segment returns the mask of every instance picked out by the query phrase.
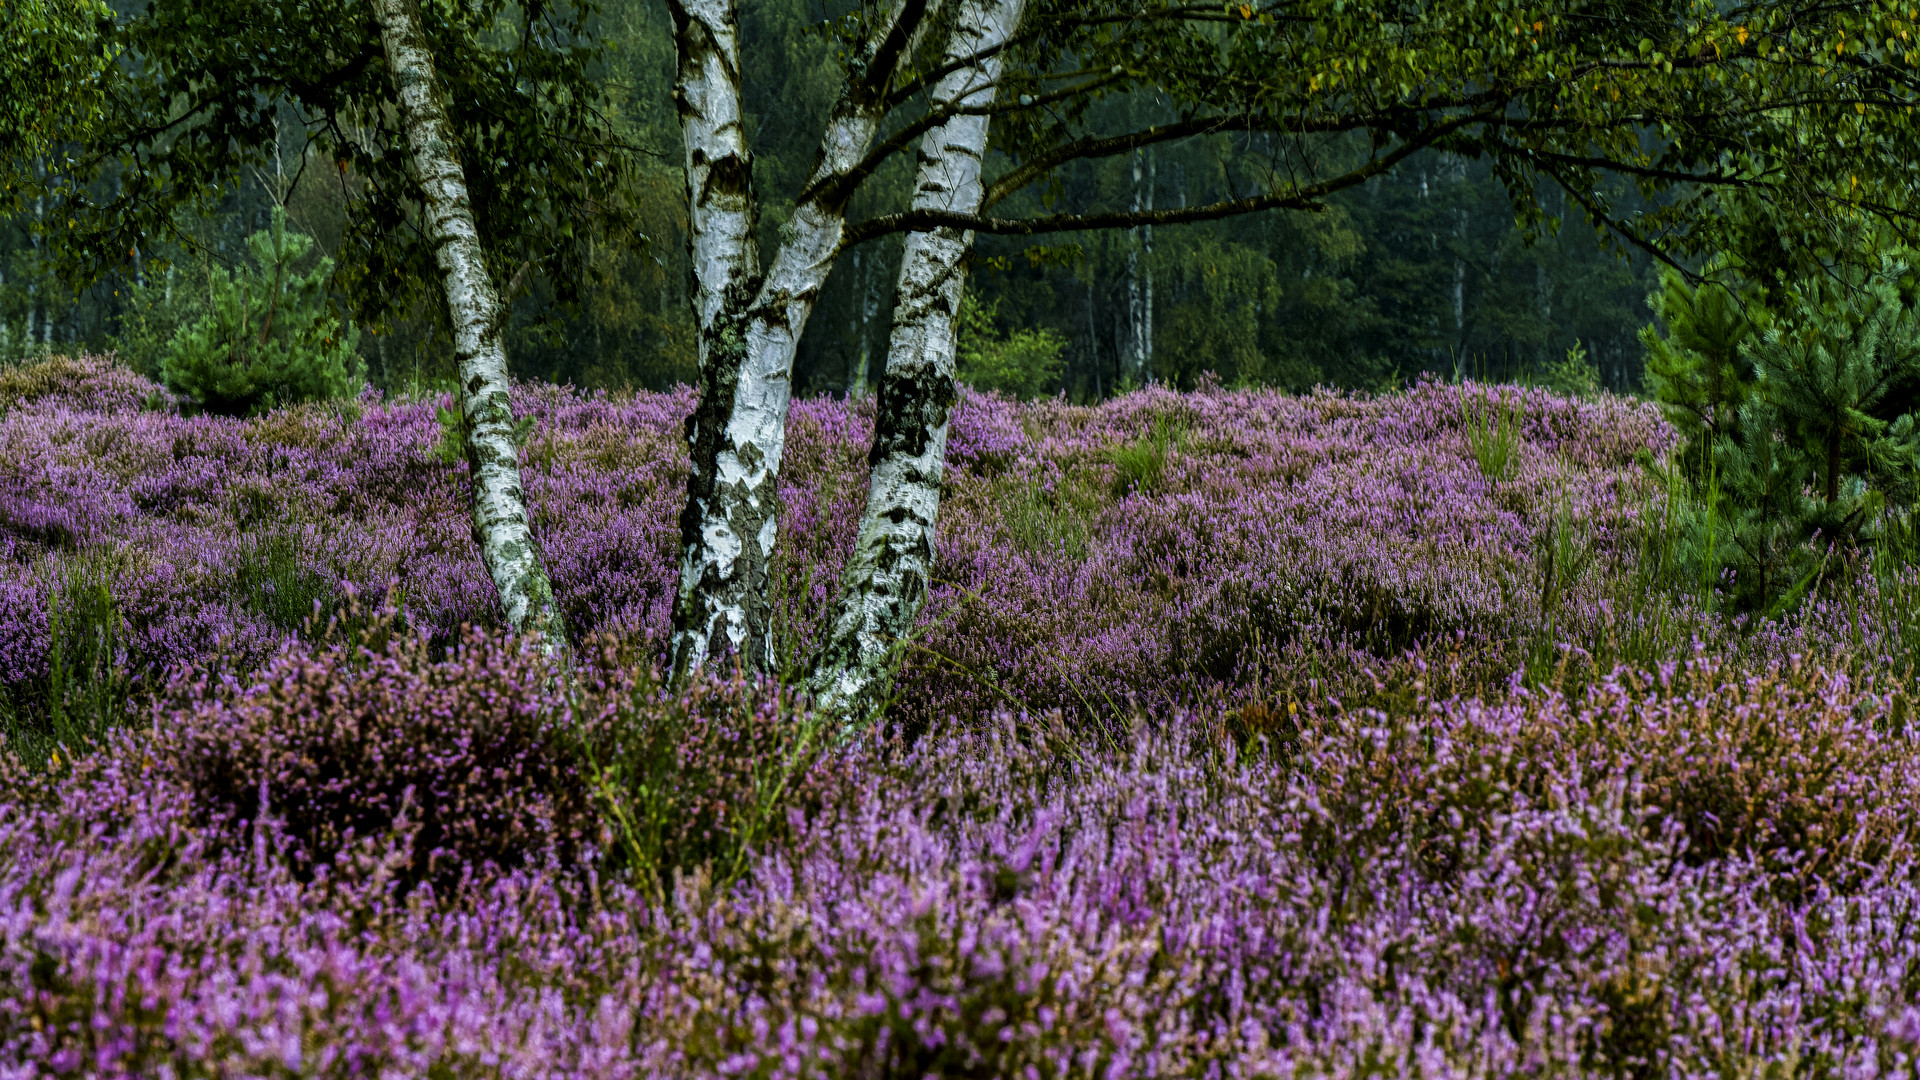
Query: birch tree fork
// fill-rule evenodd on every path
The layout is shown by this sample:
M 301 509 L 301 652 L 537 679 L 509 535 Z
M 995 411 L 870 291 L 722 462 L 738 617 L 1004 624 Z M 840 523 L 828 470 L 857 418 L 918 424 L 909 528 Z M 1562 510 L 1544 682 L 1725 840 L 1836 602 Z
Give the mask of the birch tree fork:
M 381 39 L 426 209 L 426 224 L 434 244 L 448 305 L 459 376 L 465 450 L 470 470 L 472 529 L 510 627 L 540 633 L 548 651 L 565 652 L 565 631 L 555 607 L 551 585 L 532 538 L 525 502 L 502 334 L 505 313 L 487 269 L 460 162 L 455 154 L 447 116 L 412 0 L 374 0 Z
M 882 116 L 893 77 L 928 12 L 928 0 L 897 0 L 849 68 L 848 78 L 821 137 L 818 161 L 782 234 L 782 242 L 763 280 L 751 283 L 752 298 L 740 305 L 749 277 L 738 273 L 719 298 L 702 338 L 702 399 L 689 422 L 690 464 L 688 499 L 681 517 L 682 556 L 669 651 L 672 674 L 681 679 L 716 655 L 735 654 L 749 670 L 765 670 L 772 651 L 767 565 L 776 545 L 778 485 L 795 349 L 842 244 L 847 200 Z M 694 145 L 729 111 L 738 117 L 739 62 L 695 62 L 712 26 L 732 24 L 731 0 L 720 0 L 726 10 L 681 25 L 682 115 L 694 108 L 693 123 L 686 125 L 691 196 L 697 200 Z M 752 267 L 752 255 L 731 256 L 725 249 L 733 219 L 714 216 L 703 239 L 695 222 L 696 268 L 704 260 L 717 269 L 724 258 L 739 267 Z M 696 270 L 696 304 L 714 301 Z M 752 192 L 743 188 L 746 219 L 752 220 Z M 750 228 L 738 231 L 738 244 L 751 246 Z M 711 189 L 715 178 L 710 168 L 704 182 Z M 699 106 L 695 93 L 712 95 Z
M 931 580 L 936 548 L 936 529 L 950 412 L 956 402 L 954 321 L 964 289 L 965 262 L 974 234 L 951 228 L 936 228 L 906 236 L 886 368 L 878 390 L 869 492 L 835 617 L 810 681 L 816 703 L 856 724 L 876 711 L 899 649 L 924 604 Z M 965 109 L 928 131 L 921 144 L 912 208 L 963 214 L 978 213 L 983 197 L 982 169 L 991 117 L 984 109 L 992 104 L 1005 56 L 1004 45 L 1018 32 L 1027 0 L 964 0 L 946 51 L 948 61 L 982 58 L 941 78 L 933 94 L 935 110 Z

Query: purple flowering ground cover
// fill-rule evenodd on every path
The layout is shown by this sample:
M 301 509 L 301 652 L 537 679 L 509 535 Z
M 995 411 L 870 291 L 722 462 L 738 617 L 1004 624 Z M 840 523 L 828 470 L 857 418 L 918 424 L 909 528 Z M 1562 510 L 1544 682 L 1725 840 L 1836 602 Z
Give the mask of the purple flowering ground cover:
M 1776 622 L 1730 621 L 1653 594 L 1635 574 L 1661 501 L 1635 457 L 1672 439 L 1647 405 L 1530 395 L 1517 462 L 1489 481 L 1466 445 L 1461 404 L 1490 391 L 1427 382 L 1390 397 L 1149 391 L 1095 408 L 967 397 L 956 420 L 938 595 L 902 675 L 893 729 L 853 748 L 823 747 L 804 704 L 772 683 L 721 681 L 667 694 L 651 676 L 667 614 L 685 396 L 607 397 L 531 386 L 528 485 L 544 550 L 583 652 L 571 683 L 499 634 L 461 509 L 461 467 L 438 458 L 434 402 L 362 401 L 241 421 L 177 416 L 154 387 L 100 359 L 0 372 L 0 668 L 16 750 L 60 709 L 77 666 L 109 674 L 125 723 L 78 748 L 0 755 L 0 1076 L 1905 1076 L 1920 1068 L 1920 770 L 1912 725 L 1914 576 L 1860 572 Z M 830 596 L 858 505 L 869 420 L 857 403 L 796 403 L 785 498 L 781 649 L 802 658 Z
M 1375 399 L 1268 392 L 1140 393 L 1096 409 L 968 396 L 954 424 L 938 588 L 904 681 L 902 711 L 923 717 L 1012 705 L 1034 711 L 1190 702 L 1301 674 L 1354 646 L 1388 658 L 1421 641 L 1491 659 L 1496 681 L 1511 667 L 1501 649 L 1538 614 L 1538 533 L 1557 506 L 1590 523 L 1594 553 L 1612 559 L 1632 545 L 1620 535 L 1646 497 L 1635 454 L 1672 438 L 1651 407 L 1614 398 L 1592 404 L 1535 395 L 1518 461 L 1498 486 L 1484 480 L 1466 449 L 1459 388 L 1425 383 L 1406 394 Z M 493 625 L 496 603 L 468 535 L 461 464 L 439 459 L 435 400 L 287 410 L 246 422 L 145 407 L 160 390 L 104 361 L 81 359 L 12 372 L 0 434 L 0 683 L 15 689 L 45 674 L 49 607 L 72 575 L 110 580 L 128 668 L 150 677 L 215 656 L 254 666 L 343 589 L 376 600 L 393 587 L 412 624 L 445 641 L 461 624 Z M 538 418 L 525 458 L 535 528 L 574 634 L 606 633 L 658 651 L 668 622 L 683 481 L 685 394 L 590 395 L 525 386 L 516 406 Z M 784 653 L 803 658 L 834 590 L 864 493 L 871 404 L 821 398 L 796 402 L 788 445 L 779 582 Z

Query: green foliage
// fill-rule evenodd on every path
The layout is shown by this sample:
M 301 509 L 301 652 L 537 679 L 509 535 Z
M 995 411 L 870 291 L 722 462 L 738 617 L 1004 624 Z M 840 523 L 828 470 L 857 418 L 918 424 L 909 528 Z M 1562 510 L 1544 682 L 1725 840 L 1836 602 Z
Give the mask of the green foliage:
M 1108 457 L 1113 466 L 1113 490 L 1117 497 L 1131 493 L 1156 494 L 1163 488 L 1167 463 L 1175 452 L 1184 444 L 1186 433 L 1185 425 L 1160 414 L 1154 418 L 1151 428 L 1139 438 L 1108 450 Z
M 56 194 L 58 217 L 69 225 L 52 238 L 63 277 L 76 284 L 91 284 L 133 250 L 174 238 L 195 215 L 216 211 L 237 182 L 273 161 L 280 126 L 292 120 L 308 153 L 306 168 L 326 172 L 341 201 L 337 290 L 364 324 L 434 294 L 439 276 L 429 235 L 417 226 L 417 188 L 375 21 L 362 5 L 342 0 L 156 0 L 138 6 L 114 27 L 111 43 L 137 60 L 114 69 L 111 109 L 94 131 L 88 156 Z M 632 186 L 639 147 L 614 130 L 598 8 L 591 3 L 428 0 L 418 6 L 420 26 L 448 103 L 450 131 L 489 264 L 505 279 L 526 263 L 567 303 L 602 272 L 593 251 L 608 239 L 632 242 Z M 138 160 L 141 167 L 116 171 L 121 160 Z
M 786 828 L 788 806 L 809 796 L 824 770 L 818 767 L 833 729 L 783 695 L 769 699 L 737 675 L 732 681 L 697 680 L 677 696 L 642 677 L 604 722 L 580 728 L 577 745 L 597 807 L 613 831 L 612 860 L 655 896 L 669 895 L 675 874 L 706 871 L 723 888 L 745 872 L 748 856 Z
M 1592 398 L 1599 392 L 1601 385 L 1599 371 L 1582 343 L 1576 340 L 1567 350 L 1563 359 L 1546 365 L 1538 384 L 1556 393 L 1573 397 Z
M 1920 379 L 1920 322 L 1900 288 L 1908 267 L 1900 257 L 1870 253 L 1859 261 L 1824 266 L 1816 276 L 1772 290 L 1765 309 L 1732 273 L 1692 289 L 1671 275 L 1651 301 L 1669 334 L 1647 329 L 1649 385 L 1687 439 L 1667 468 L 1669 489 L 1683 484 L 1700 511 L 1691 515 L 1673 572 L 1711 604 L 1723 598 L 1746 610 L 1780 611 L 1807 595 L 1839 551 L 1883 543 L 1887 554 L 1896 555 L 1920 466 L 1911 396 Z
M 114 11 L 100 0 L 0 0 L 0 183 L 0 206 L 12 199 L 23 177 L 10 174 L 30 160 L 50 152 L 62 141 L 85 135 L 106 105 L 103 79 L 115 55 L 109 34 Z
M 174 337 L 181 329 L 198 323 L 208 313 L 208 294 L 205 288 L 195 288 L 171 266 L 155 280 L 130 286 L 118 334 L 114 337 L 113 346 L 121 361 L 144 376 L 157 380 Z
M 1903 473 L 1913 466 L 1913 445 L 1874 412 L 1893 387 L 1920 378 L 1920 322 L 1888 279 L 1900 277 L 1906 267 L 1889 262 L 1875 279 L 1832 286 L 1820 281 L 1795 295 L 1797 310 L 1792 318 L 1751 344 L 1749 350 L 1765 397 L 1776 412 L 1774 427 L 1816 457 L 1821 469 L 1817 490 L 1830 508 L 1843 498 L 1842 481 L 1856 464 L 1866 473 L 1875 465 Z M 1903 412 L 1904 434 L 1913 421 Z
M 1646 355 L 1644 379 L 1648 390 L 1686 441 L 1681 460 L 1701 465 L 1707 460 L 1698 449 L 1703 436 L 1736 435 L 1739 411 L 1746 404 L 1753 382 L 1752 366 L 1741 350 L 1747 341 L 1770 323 L 1770 315 L 1751 290 L 1743 290 L 1723 262 L 1709 266 L 1706 280 L 1695 287 L 1671 269 L 1662 276 L 1660 288 L 1647 299 L 1659 322 L 1640 331 Z
M 997 391 L 1022 400 L 1043 396 L 1057 386 L 1062 367 L 1062 356 L 1066 343 L 1061 334 L 1049 328 L 1016 329 L 1003 336 L 996 331 L 998 304 L 983 307 L 970 296 L 964 298 L 956 321 L 957 349 L 956 380 L 981 391 Z
M 238 563 L 237 584 L 249 610 L 262 616 L 278 628 L 290 632 L 322 626 L 334 612 L 336 596 L 335 585 L 316 569 L 317 560 L 305 531 L 295 528 L 251 534 L 244 542 L 247 556 Z
M 1810 584 L 1816 561 L 1807 544 L 1821 510 L 1818 501 L 1806 494 L 1812 464 L 1802 445 L 1782 437 L 1779 413 L 1765 397 L 1756 397 L 1741 410 L 1737 432 L 1717 439 L 1696 487 L 1707 512 L 1696 526 L 1695 559 L 1701 594 L 1711 600 L 1723 566 L 1733 571 L 1732 591 L 1739 606 L 1750 608 L 1782 608 L 1798 599 Z
M 47 578 L 46 674 L 28 684 L 11 687 L 0 701 L 0 732 L 13 752 L 35 763 L 56 763 L 63 747 L 68 754 L 126 720 L 133 687 L 121 664 L 124 622 L 111 593 L 113 566 L 99 554 L 51 559 L 43 568 Z
M 1520 390 L 1510 392 L 1503 388 L 1495 388 L 1487 394 L 1462 396 L 1461 425 L 1476 463 L 1484 478 L 1491 482 L 1498 482 L 1504 478 L 1519 449 L 1525 421 L 1525 392 Z
M 1555 501 L 1549 511 L 1548 520 L 1538 534 L 1542 579 L 1539 605 L 1542 617 L 1549 620 L 1556 618 L 1562 600 L 1570 589 L 1579 583 L 1594 562 L 1593 527 L 1591 520 L 1580 514 L 1564 498 Z
M 1060 553 L 1075 561 L 1088 557 L 1094 522 L 1103 502 L 1098 491 L 1071 474 L 1043 479 L 1016 474 L 997 478 L 994 502 L 1010 538 L 1021 550 L 1036 553 Z M 1156 474 L 1165 468 L 1163 464 L 1147 469 Z M 1116 468 L 1116 487 L 1121 469 Z
M 304 274 L 295 268 L 313 248 L 312 238 L 287 230 L 284 210 L 276 207 L 270 228 L 255 234 L 247 241 L 255 266 L 233 275 L 218 267 L 208 267 L 207 315 L 176 332 L 161 367 L 162 382 L 212 413 L 237 416 L 257 414 L 282 405 L 344 397 L 358 393 L 365 375 L 356 353 L 358 333 L 349 323 L 344 329 L 328 312 L 326 286 L 334 264 L 323 256 Z
M 1155 326 L 1155 375 L 1167 383 L 1192 386 L 1203 372 L 1212 372 L 1229 386 L 1311 382 L 1279 363 L 1270 364 L 1262 339 L 1263 315 L 1278 308 L 1282 296 L 1277 266 L 1265 250 L 1221 235 L 1207 234 L 1161 241 L 1170 250 L 1160 260 L 1170 273 L 1156 285 L 1180 299 Z
M 995 194 L 995 214 L 1017 219 L 1124 211 L 1142 201 L 1162 212 L 1302 196 L 1273 213 L 1158 228 L 1140 267 L 1153 278 L 1153 379 L 1185 387 L 1209 369 L 1233 385 L 1385 387 L 1441 365 L 1449 353 L 1486 356 L 1510 377 L 1542 372 L 1578 337 L 1611 387 L 1627 390 L 1638 372 L 1641 274 L 1577 221 L 1601 218 L 1682 260 L 1721 247 L 1771 288 L 1801 264 L 1784 258 L 1814 239 L 1807 215 L 1737 215 L 1699 197 L 1687 176 L 1748 176 L 1762 199 L 1782 206 L 1902 192 L 1910 112 L 1904 90 L 1864 101 L 1829 73 L 1837 56 L 1875 85 L 1904 86 L 1894 54 L 1851 50 L 1901 34 L 1901 15 L 1861 6 L 1545 5 L 1523 12 L 1486 0 L 1427 9 L 1356 3 L 1222 20 L 1218 11 L 1148 4 L 1032 6 L 1033 38 L 1007 68 L 988 175 L 1036 161 L 1031 185 Z M 104 339 L 133 277 L 160 280 L 152 259 L 183 257 L 182 231 L 232 257 L 230 237 L 256 229 L 263 197 L 252 181 L 273 147 L 297 147 L 298 219 L 340 264 L 335 289 L 364 329 L 381 331 L 366 360 L 385 388 L 449 367 L 430 252 L 413 231 L 404 141 L 395 129 L 378 41 L 360 9 L 339 0 L 161 0 L 131 9 L 112 39 L 125 52 L 111 112 L 75 173 L 33 235 L 73 279 L 102 282 L 71 308 L 36 267 L 6 265 L 0 319 L 15 336 L 32 304 L 63 341 Z M 685 300 L 685 177 L 652 153 L 676 140 L 669 13 L 640 2 L 421 5 L 491 266 L 502 281 L 520 280 L 506 337 L 518 376 L 662 388 L 694 376 L 695 335 Z M 1046 329 L 1062 343 L 1058 380 L 1033 391 L 1030 360 L 968 374 L 1014 395 L 1062 389 L 1082 400 L 1112 392 L 1138 231 L 1119 227 L 1058 235 L 983 236 L 971 287 L 1002 328 Z M 841 88 L 849 12 L 753 2 L 740 11 L 744 105 L 768 240 L 808 180 L 822 120 Z M 883 351 L 893 238 L 849 249 L 812 318 L 794 376 L 800 390 L 844 390 L 857 360 Z M 884 160 L 848 204 L 853 224 L 899 209 L 912 181 L 911 151 Z M 1081 67 L 1116 76 L 1032 110 L 1009 104 Z M 1134 155 L 1074 158 L 1073 147 L 1112 145 L 1153 126 L 1147 179 L 1133 182 Z M 0 259 L 28 250 L 28 220 L 0 233 Z M 943 35 L 939 22 L 907 71 L 916 78 Z M 1688 116 L 1682 132 L 1647 127 L 1645 116 Z M 350 115 L 366 130 L 299 121 Z M 1174 115 L 1191 137 L 1163 138 Z M 1401 158 L 1410 136 L 1433 144 Z
M 464 413 L 457 404 L 435 406 L 435 417 L 439 435 L 431 455 L 436 460 L 451 467 L 466 460 L 466 441 L 469 428 Z

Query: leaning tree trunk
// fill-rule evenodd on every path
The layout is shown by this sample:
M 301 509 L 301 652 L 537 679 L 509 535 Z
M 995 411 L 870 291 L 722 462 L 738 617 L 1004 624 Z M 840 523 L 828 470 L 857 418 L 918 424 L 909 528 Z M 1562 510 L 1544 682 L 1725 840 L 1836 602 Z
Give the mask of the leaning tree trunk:
M 509 622 L 514 629 L 540 632 L 549 651 L 564 652 L 567 644 L 549 580 L 531 535 L 518 460 L 506 359 L 501 336 L 505 315 L 486 266 L 461 166 L 455 155 L 451 130 L 435 79 L 432 56 L 422 35 L 412 0 L 374 0 L 376 16 L 427 212 L 427 227 L 436 248 L 448 304 L 459 376 L 465 448 L 472 481 L 471 516 L 474 535 Z
M 892 67 L 905 49 L 897 39 L 925 13 L 926 0 L 898 3 L 834 110 L 822 137 L 818 162 L 790 221 L 783 227 L 781 248 L 744 308 L 728 297 L 713 317 L 700 405 L 689 428 L 692 455 L 688 501 L 681 517 L 682 557 L 669 651 L 672 676 L 681 680 L 712 657 L 732 654 L 749 670 L 766 670 L 772 651 L 768 572 L 777 537 L 777 498 L 795 350 L 806 322 L 831 269 L 843 236 L 848 186 L 838 182 L 862 162 L 878 126 Z M 737 102 L 738 63 L 724 72 L 733 82 Z
M 869 493 L 835 617 L 809 682 L 817 705 L 840 714 L 851 730 L 875 713 L 904 640 L 924 604 L 931 580 L 949 418 L 956 402 L 954 321 L 964 289 L 964 261 L 973 241 L 973 233 L 943 228 L 908 235 L 897 287 L 895 313 L 886 368 L 878 391 Z M 984 194 L 980 175 L 991 118 L 983 112 L 993 99 L 1004 53 L 999 49 L 1018 29 L 1027 0 L 969 0 L 962 6 L 947 53 L 951 61 L 995 50 L 976 64 L 958 69 L 936 85 L 934 107 L 982 110 L 952 117 L 923 137 L 913 208 L 977 214 Z

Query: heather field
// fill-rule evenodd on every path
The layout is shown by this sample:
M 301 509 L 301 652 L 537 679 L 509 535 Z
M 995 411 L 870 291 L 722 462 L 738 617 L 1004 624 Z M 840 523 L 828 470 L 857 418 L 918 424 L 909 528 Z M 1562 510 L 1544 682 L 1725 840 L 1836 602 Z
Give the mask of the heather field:
M 1653 470 L 1679 442 L 1650 403 L 1423 381 L 1395 395 L 1148 389 L 1093 407 L 965 395 L 953 425 L 935 592 L 900 670 L 884 730 L 843 746 L 781 682 L 717 678 L 671 693 L 659 682 L 677 555 L 691 393 L 610 396 L 528 384 L 514 405 L 536 419 L 523 452 L 533 524 L 579 654 L 570 676 L 505 634 L 466 519 L 465 464 L 446 450 L 436 397 L 298 406 L 248 420 L 182 415 L 165 391 L 103 358 L 0 370 L 0 666 L 7 751 L 0 754 L 0 1076 L 764 1077 L 1905 1076 L 1920 1068 L 1920 766 L 1912 727 L 1920 577 L 1841 551 L 1823 552 L 1811 594 L 1775 613 L 1729 615 L 1671 570 L 1682 506 Z M 872 404 L 820 397 L 794 403 L 783 478 L 776 653 L 796 672 L 819 638 L 864 497 Z

